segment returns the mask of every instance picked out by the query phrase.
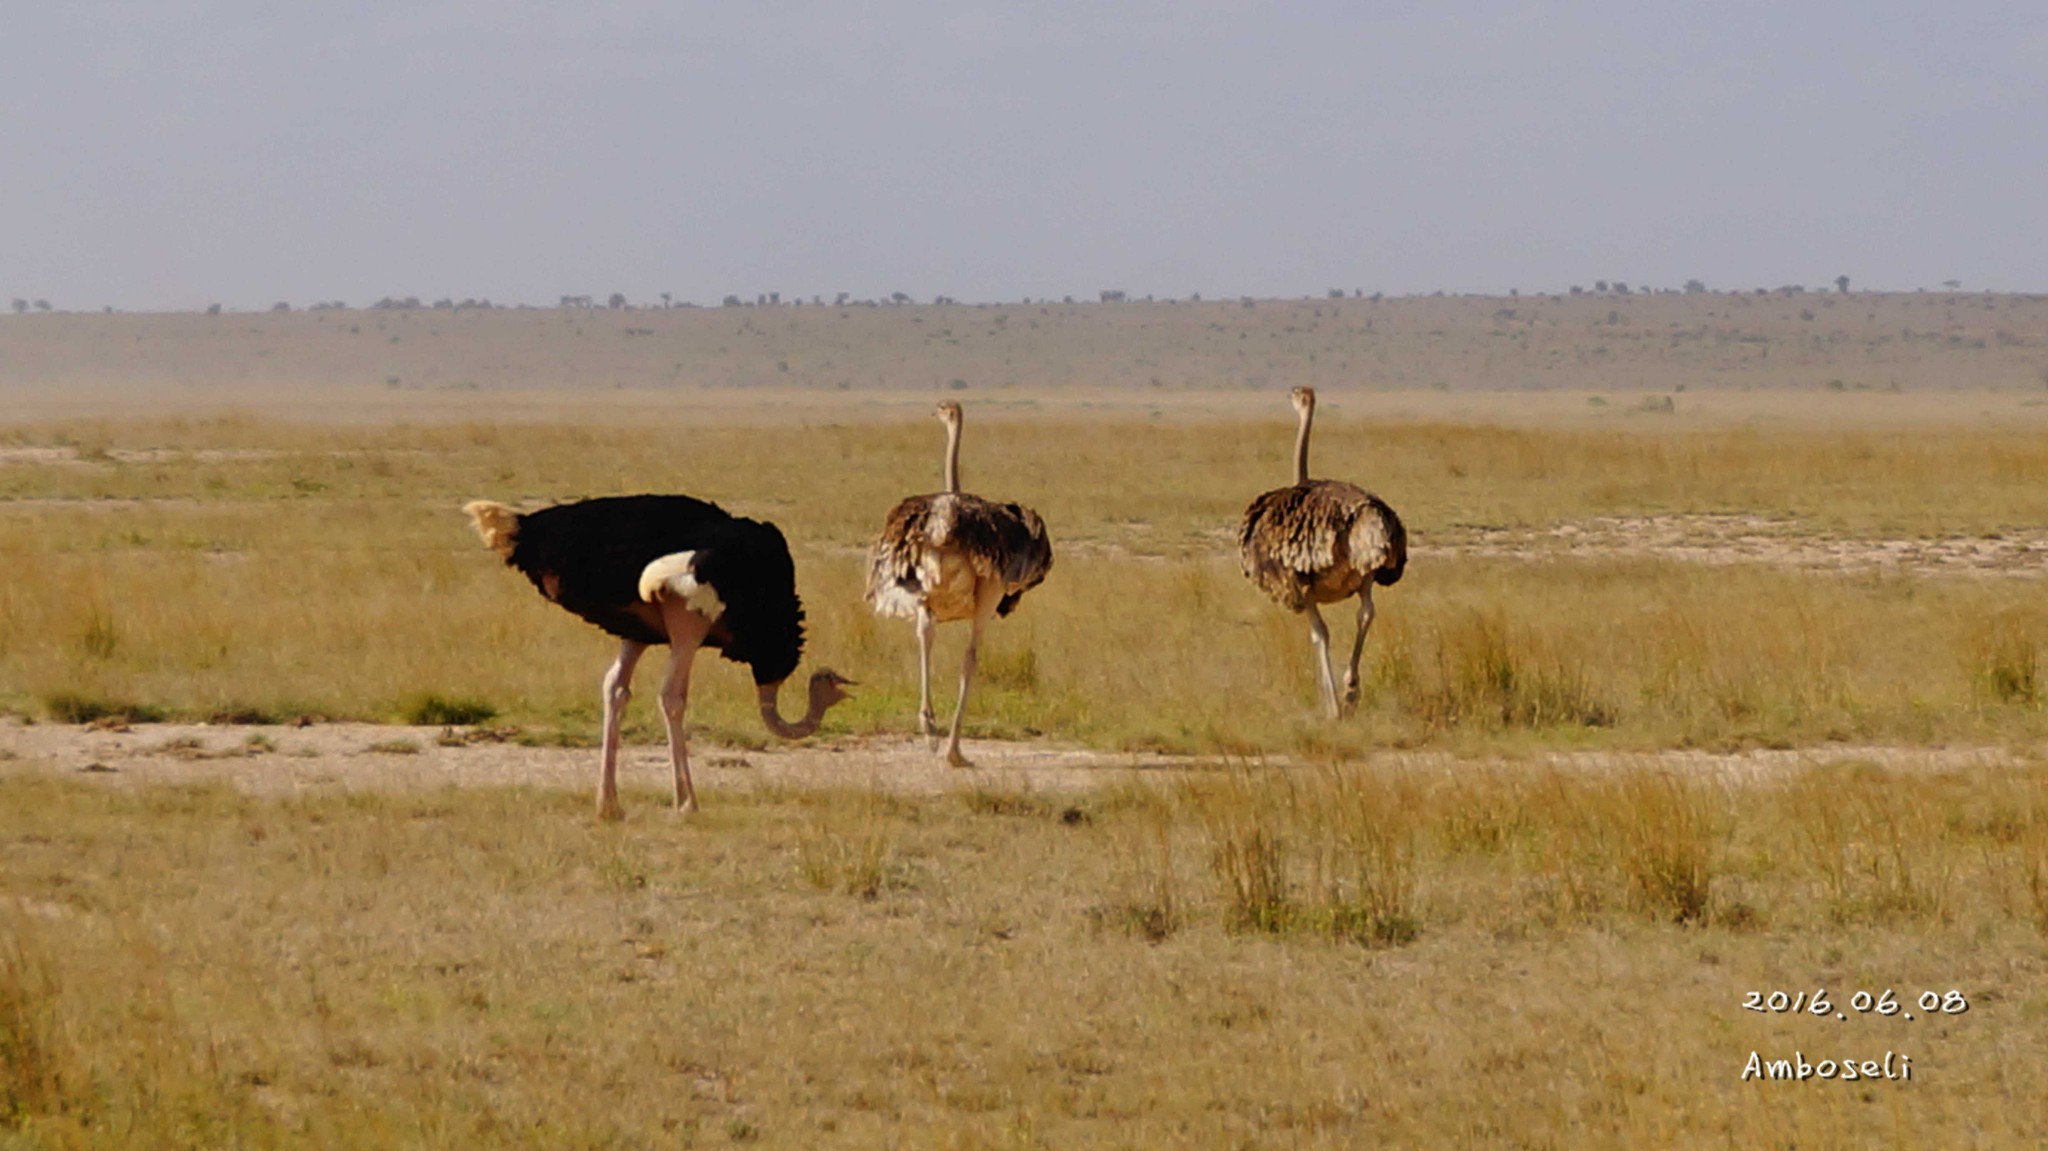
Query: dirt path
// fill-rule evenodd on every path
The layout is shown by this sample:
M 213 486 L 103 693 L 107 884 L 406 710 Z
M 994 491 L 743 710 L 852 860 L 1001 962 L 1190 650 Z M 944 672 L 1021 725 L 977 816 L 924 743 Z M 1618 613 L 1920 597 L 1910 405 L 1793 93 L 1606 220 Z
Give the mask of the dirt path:
M 224 780 L 252 792 L 273 794 L 333 790 L 393 790 L 524 785 L 581 790 L 594 786 L 596 751 L 585 748 L 524 747 L 513 743 L 446 739 L 444 729 L 341 723 L 302 728 L 173 724 L 102 728 L 0 722 L 0 772 L 55 771 L 119 786 Z M 693 773 L 702 792 L 763 787 L 878 787 L 911 794 L 938 794 L 975 787 L 1069 793 L 1134 778 L 1160 779 L 1222 768 L 1223 759 L 1104 752 L 1037 742 L 966 741 L 966 750 L 979 767 L 971 772 L 946 768 L 917 740 L 888 736 L 813 741 L 764 751 L 736 749 L 700 741 L 693 745 Z M 1797 750 L 1548 753 L 1513 760 L 1527 766 L 1590 770 L 1653 765 L 1744 780 L 1760 779 L 1810 764 L 1861 761 L 1904 770 L 1936 770 L 2038 761 L 2043 753 L 1986 747 L 1938 748 L 1832 746 Z M 667 751 L 661 746 L 635 745 L 622 752 L 622 783 L 630 789 L 667 789 Z M 1373 762 L 1421 771 L 1454 771 L 1475 761 L 1439 752 L 1385 752 Z
M 531 747 L 485 739 L 462 739 L 445 728 L 343 723 L 299 727 L 156 724 L 106 727 L 0 722 L 0 770 L 51 770 L 74 773 L 115 785 L 226 780 L 254 792 L 292 792 L 313 789 L 402 789 L 528 785 L 582 789 L 595 784 L 597 753 L 594 748 Z M 973 772 L 948 769 L 918 739 L 865 737 L 815 740 L 759 752 L 693 740 L 691 766 L 700 790 L 773 786 L 816 787 L 875 784 L 910 793 L 939 793 L 962 785 L 1021 786 L 1060 791 L 1081 790 L 1123 773 L 1196 768 L 1196 762 L 1155 756 L 1104 753 L 1037 743 L 965 740 L 965 750 L 978 766 Z M 669 769 L 666 746 L 638 744 L 621 749 L 621 782 L 629 788 L 668 788 Z
M 2009 531 L 1993 535 L 1930 537 L 1833 536 L 1809 521 L 1736 514 L 1670 514 L 1585 518 L 1538 529 L 1452 525 L 1411 536 L 1411 557 L 1481 557 L 1536 562 L 1565 558 L 1595 560 L 1644 559 L 1711 566 L 1752 565 L 1809 572 L 1874 573 L 2002 578 L 2048 578 L 2048 530 Z M 1080 538 L 1063 542 L 1064 554 L 1168 562 L 1168 555 L 1139 552 L 1131 539 Z M 1212 552 L 1231 555 L 1237 545 L 1235 527 L 1217 527 L 1202 534 Z
M 1801 521 L 1745 515 L 1673 515 L 1640 517 L 1604 517 L 1576 521 L 1545 529 L 1472 528 L 1441 531 L 1428 550 L 1440 553 L 1534 560 L 1564 555 L 1588 558 L 1645 558 L 1712 565 L 1751 564 L 1806 570 L 1852 572 L 1886 571 L 1928 575 L 1967 575 L 2041 578 L 2048 575 L 2048 534 L 2036 531 L 1976 537 L 1912 538 L 1839 538 L 1818 534 Z

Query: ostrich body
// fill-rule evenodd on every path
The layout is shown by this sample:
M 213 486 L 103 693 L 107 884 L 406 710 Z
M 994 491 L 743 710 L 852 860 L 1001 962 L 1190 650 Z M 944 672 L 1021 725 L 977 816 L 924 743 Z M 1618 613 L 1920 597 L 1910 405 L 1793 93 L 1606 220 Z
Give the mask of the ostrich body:
M 787 544 L 775 525 L 730 515 L 712 503 L 678 495 L 639 495 L 585 500 L 522 514 L 493 501 L 473 501 L 464 508 L 485 543 L 528 577 L 544 597 L 621 640 L 618 655 L 603 679 L 604 720 L 597 808 L 602 820 L 621 817 L 616 778 L 621 723 L 635 667 L 648 646 L 670 646 L 669 670 L 660 694 L 674 773 L 674 804 L 679 813 L 697 810 L 683 725 L 692 663 L 700 647 L 718 648 L 726 659 L 750 665 L 757 688 L 760 714 L 770 732 L 788 739 L 814 733 L 828 708 L 847 697 L 844 679 L 827 668 L 810 676 L 807 714 L 799 721 L 783 720 L 776 705 L 780 687 L 798 665 L 803 645 L 803 614 Z
M 1294 461 L 1294 484 L 1258 495 L 1246 509 L 1239 531 L 1241 569 L 1248 578 L 1283 608 L 1309 616 L 1311 637 L 1317 653 L 1322 700 L 1330 718 L 1338 718 L 1356 705 L 1359 695 L 1359 661 L 1375 612 L 1372 597 L 1373 585 L 1389 586 L 1401 579 L 1407 558 L 1405 528 L 1392 508 L 1372 494 L 1346 481 L 1308 479 L 1308 450 L 1315 403 L 1314 390 L 1302 386 L 1290 394 L 1299 419 Z M 1317 605 L 1341 602 L 1356 595 L 1359 599 L 1357 629 L 1340 704 L 1335 685 L 1329 647 L 1329 632 Z
M 939 404 L 937 413 L 947 428 L 944 492 L 908 497 L 894 507 L 870 549 L 866 599 L 878 614 L 913 619 L 918 637 L 920 689 L 919 732 L 936 742 L 937 730 L 931 699 L 931 655 L 935 624 L 955 620 L 970 620 L 972 629 L 962 665 L 958 700 L 946 740 L 946 762 L 957 767 L 970 766 L 959 749 L 964 709 L 976 667 L 981 636 L 991 619 L 1010 614 L 1024 593 L 1044 580 L 1053 559 L 1046 527 L 1036 511 L 1015 503 L 999 503 L 959 491 L 959 454 L 962 414 L 957 402 Z

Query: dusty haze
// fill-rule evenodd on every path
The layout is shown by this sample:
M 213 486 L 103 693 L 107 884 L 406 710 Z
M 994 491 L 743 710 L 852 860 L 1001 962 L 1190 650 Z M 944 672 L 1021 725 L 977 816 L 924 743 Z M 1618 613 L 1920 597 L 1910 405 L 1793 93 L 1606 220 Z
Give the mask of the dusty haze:
M 1901 401 L 1916 394 L 2006 391 L 1998 409 L 2030 405 L 2048 390 L 2048 297 L 1983 294 L 1806 293 L 1162 302 L 964 306 L 329 310 L 215 315 L 0 314 L 0 398 L 16 416 L 239 403 L 320 419 L 365 407 L 505 419 L 520 407 L 515 395 L 573 396 L 597 390 L 632 393 L 711 392 L 689 402 L 700 410 L 757 409 L 767 392 L 807 392 L 806 411 L 864 408 L 894 396 L 915 408 L 940 391 L 988 405 L 1097 401 L 1140 410 L 1267 412 L 1270 394 L 1298 384 L 1377 395 L 1375 411 L 1390 414 L 1393 393 L 1423 393 L 1461 405 L 1454 414 L 1542 407 L 1542 395 L 1608 392 L 1692 393 L 1687 409 L 1727 407 L 1699 393 L 1767 392 L 1745 408 L 1809 395 L 1836 419 L 1915 406 Z

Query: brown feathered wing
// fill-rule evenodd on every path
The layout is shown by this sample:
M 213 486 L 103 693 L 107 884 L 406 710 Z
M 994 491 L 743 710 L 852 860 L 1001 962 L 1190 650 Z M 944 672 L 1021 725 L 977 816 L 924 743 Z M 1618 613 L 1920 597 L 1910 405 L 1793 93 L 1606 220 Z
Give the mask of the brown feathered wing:
M 1344 481 L 1322 480 L 1268 491 L 1255 498 L 1246 511 L 1239 529 L 1241 567 L 1245 575 L 1278 604 L 1297 612 L 1316 602 L 1333 602 L 1351 596 L 1368 579 L 1385 586 L 1400 580 L 1406 561 L 1405 529 L 1391 508 L 1372 494 Z
M 920 601 L 929 604 L 942 619 L 960 617 L 932 600 L 949 592 L 971 599 L 973 581 L 999 579 L 1005 592 L 997 613 L 1007 616 L 1024 593 L 1044 579 L 1053 562 L 1046 525 L 1034 510 L 1015 503 L 999 503 L 963 493 L 940 493 L 907 498 L 894 507 L 870 548 L 866 600 L 881 614 L 912 617 Z

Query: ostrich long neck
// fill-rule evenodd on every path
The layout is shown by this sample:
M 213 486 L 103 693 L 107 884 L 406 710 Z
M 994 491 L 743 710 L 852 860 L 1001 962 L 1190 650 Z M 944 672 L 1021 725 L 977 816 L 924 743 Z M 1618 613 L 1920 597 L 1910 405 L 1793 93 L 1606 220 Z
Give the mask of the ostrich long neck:
M 1296 485 L 1306 484 L 1308 480 L 1308 463 L 1310 432 L 1313 419 L 1313 403 L 1302 407 L 1295 447 L 1294 462 L 1294 481 Z
M 813 734 L 820 725 L 827 707 L 814 692 L 807 713 L 801 720 L 792 724 L 779 715 L 778 696 L 781 684 L 777 683 L 758 685 L 759 708 L 762 720 L 771 733 L 784 739 L 799 739 Z
M 947 442 L 944 475 L 946 493 L 956 493 L 960 492 L 959 459 L 961 432 L 961 419 L 955 418 L 947 421 Z

